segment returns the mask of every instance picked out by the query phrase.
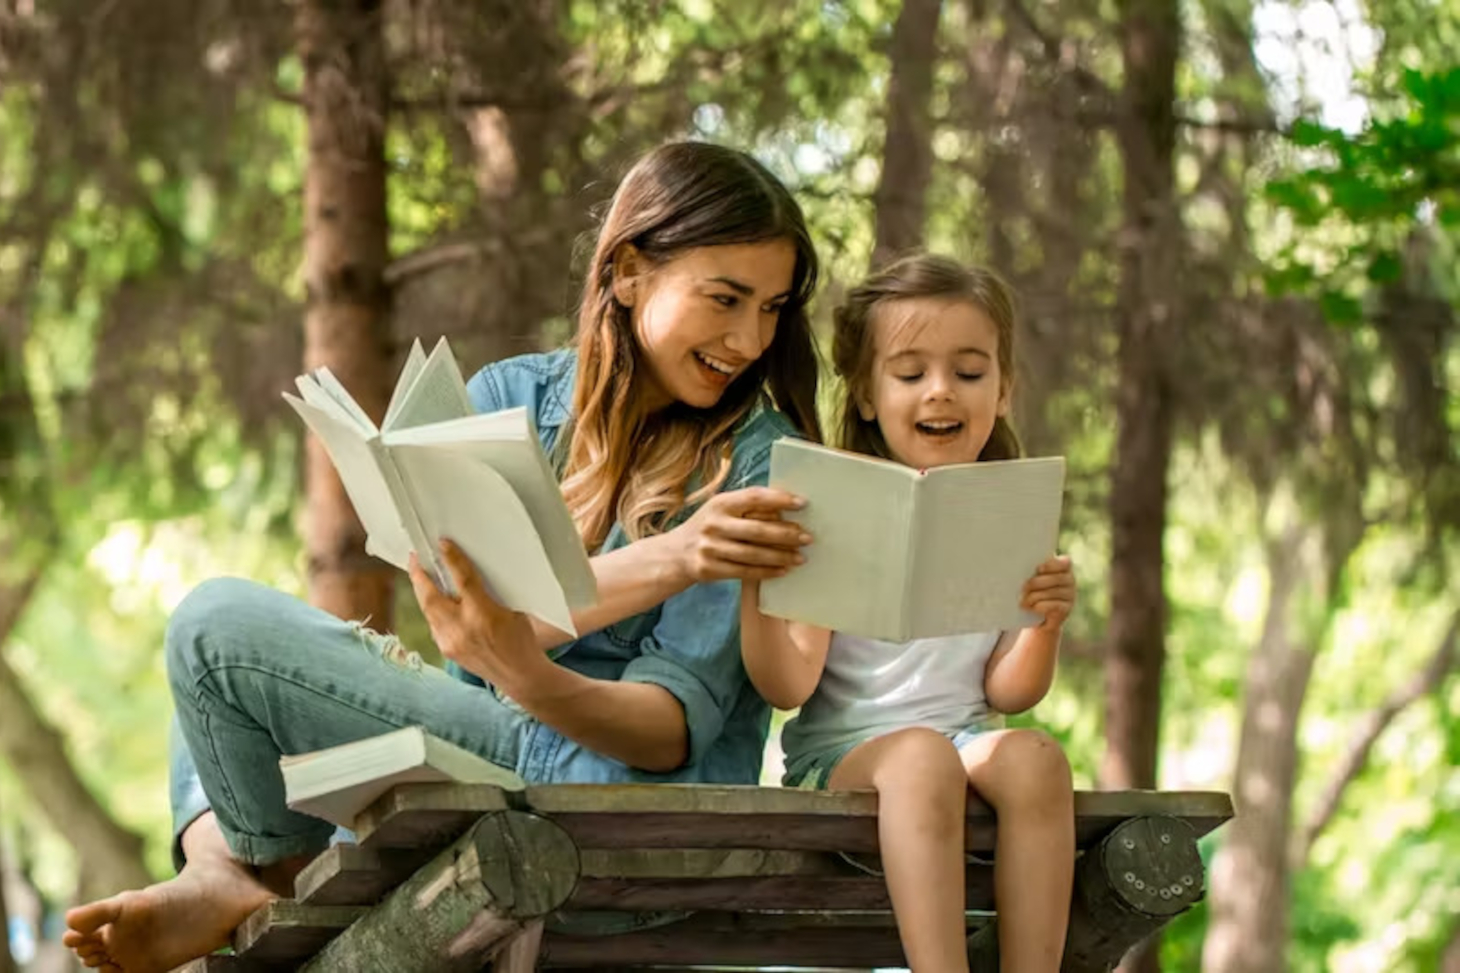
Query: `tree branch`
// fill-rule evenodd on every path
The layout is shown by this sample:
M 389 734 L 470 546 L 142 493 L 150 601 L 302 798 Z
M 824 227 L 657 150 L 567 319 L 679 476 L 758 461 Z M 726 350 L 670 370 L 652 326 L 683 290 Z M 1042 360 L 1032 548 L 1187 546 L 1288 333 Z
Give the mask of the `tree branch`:
M 425 247 L 404 255 L 390 262 L 382 272 L 382 278 L 387 287 L 396 288 L 410 278 L 429 274 L 442 267 L 462 262 L 489 259 L 501 259 L 507 252 L 507 245 L 503 240 L 492 238 L 479 238 Z M 512 248 L 524 252 L 547 241 L 552 231 L 547 226 L 517 234 L 512 239 Z
M 408 278 L 430 272 L 442 266 L 465 261 L 475 260 L 484 256 L 490 248 L 482 242 L 459 242 L 436 246 L 412 252 L 389 263 L 382 272 L 382 278 L 387 287 L 395 288 Z
M 1038 41 L 1048 61 L 1056 65 L 1064 65 L 1064 41 L 1041 26 L 1021 0 L 1006 0 L 1006 6 L 1015 19 Z M 1108 100 L 1114 100 L 1114 92 L 1102 79 L 1088 69 L 1078 64 L 1065 65 L 1076 80 L 1090 91 Z
M 1222 132 L 1241 135 L 1275 135 L 1286 138 L 1292 135 L 1291 127 L 1281 125 L 1271 119 L 1253 118 L 1205 119 L 1179 113 L 1173 116 L 1175 124 L 1181 129 Z M 1114 110 L 1087 105 L 1064 108 L 1053 106 L 1052 114 L 1056 117 L 1089 129 L 1113 129 L 1119 120 Z M 1024 115 L 1018 109 L 993 117 L 990 122 L 1022 122 Z M 941 124 L 959 124 L 962 120 L 956 113 L 946 112 L 935 120 Z
M 1175 124 L 1181 128 L 1224 132 L 1243 135 L 1272 134 L 1288 137 L 1292 134 L 1290 128 L 1280 125 L 1274 119 L 1253 118 L 1203 119 L 1178 113 L 1174 115 Z M 1070 115 L 1080 122 L 1093 127 L 1113 127 L 1117 121 L 1115 113 L 1077 107 Z
M 22 580 L 17 584 L 0 583 L 0 650 L 8 642 L 9 638 L 34 595 L 43 575 L 43 568 L 38 567 L 26 572 Z
M 1359 722 L 1341 761 L 1327 783 L 1300 833 L 1296 837 L 1291 854 L 1293 865 L 1298 868 L 1307 860 L 1313 845 L 1337 812 L 1345 789 L 1361 772 L 1376 741 L 1403 709 L 1438 688 L 1448 674 L 1456 665 L 1460 649 L 1460 612 L 1457 612 L 1439 646 L 1425 667 L 1392 693 L 1380 706 L 1366 714 Z

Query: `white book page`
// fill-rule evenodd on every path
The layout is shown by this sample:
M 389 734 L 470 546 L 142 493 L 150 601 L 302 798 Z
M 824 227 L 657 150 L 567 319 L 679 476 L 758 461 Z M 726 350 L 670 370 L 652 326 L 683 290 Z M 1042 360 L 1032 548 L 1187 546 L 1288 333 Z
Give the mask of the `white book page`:
M 374 422 L 338 380 L 328 368 L 320 368 L 311 373 L 320 390 L 343 409 L 363 432 L 374 434 L 379 431 Z
M 1022 588 L 1039 564 L 1055 553 L 1062 502 L 1065 463 L 1062 457 L 965 464 L 930 470 L 919 484 L 915 506 L 911 625 L 906 638 L 929 638 L 964 633 L 1019 629 L 1039 622 L 1038 616 L 1019 607 Z
M 403 569 L 407 566 L 411 543 L 402 523 L 393 495 L 376 461 L 370 444 L 352 424 L 330 411 L 286 393 L 284 397 L 320 439 L 337 470 L 348 495 L 368 535 L 367 549 L 369 553 Z
M 422 426 L 472 415 L 473 409 L 460 370 L 447 342 L 443 337 L 438 343 L 414 376 L 410 385 L 400 396 L 400 402 L 389 428 L 398 429 Z
M 387 407 L 387 412 L 381 424 L 381 429 L 390 429 L 399 410 L 405 393 L 414 382 L 427 359 L 419 339 L 414 339 L 412 345 Z
M 324 412 L 340 423 L 354 429 L 360 437 L 365 438 L 376 434 L 373 426 L 361 425 L 358 408 L 341 402 L 323 388 L 312 373 L 296 377 L 295 385 L 303 401 Z
M 509 483 L 529 514 L 570 606 L 576 610 L 597 602 L 597 582 L 587 555 L 526 409 L 516 408 L 386 434 L 385 441 L 391 445 L 434 446 L 493 468 Z
M 807 499 L 806 507 L 785 516 L 803 525 L 815 538 L 803 551 L 807 561 L 779 578 L 762 582 L 759 607 L 765 614 L 879 639 L 892 639 L 903 629 L 914 472 L 905 467 L 791 439 L 781 439 L 773 445 L 769 483 Z
M 475 459 L 436 447 L 400 445 L 392 447 L 397 467 L 407 482 L 427 535 L 434 541 L 446 536 L 456 542 L 475 564 L 489 592 L 506 607 L 534 615 L 562 631 L 577 635 L 566 596 L 526 508 L 504 476 Z

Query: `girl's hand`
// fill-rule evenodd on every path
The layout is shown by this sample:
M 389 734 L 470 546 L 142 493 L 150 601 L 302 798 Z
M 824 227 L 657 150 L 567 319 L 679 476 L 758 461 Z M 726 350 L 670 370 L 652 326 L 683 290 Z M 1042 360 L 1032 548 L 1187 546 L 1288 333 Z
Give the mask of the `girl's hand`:
M 1055 556 L 1040 564 L 1034 576 L 1025 583 L 1020 606 L 1043 616 L 1042 628 L 1059 629 L 1071 613 L 1076 597 L 1076 582 L 1071 558 L 1067 556 Z
M 469 672 L 507 691 L 510 686 L 529 678 L 535 667 L 552 664 L 537 646 L 535 634 L 527 617 L 500 605 L 487 593 L 473 564 L 464 552 L 451 541 L 443 540 L 441 546 L 444 563 L 460 596 L 454 598 L 441 591 L 421 566 L 414 553 L 410 557 L 409 573 L 414 591 L 437 645 L 444 656 Z
M 780 519 L 783 511 L 798 509 L 805 504 L 800 498 L 781 490 L 764 487 L 751 487 L 716 495 L 699 508 L 694 515 L 666 535 L 675 541 L 675 560 L 681 575 L 690 583 L 729 579 L 756 580 L 777 577 L 804 561 L 799 548 L 812 540 L 799 525 Z

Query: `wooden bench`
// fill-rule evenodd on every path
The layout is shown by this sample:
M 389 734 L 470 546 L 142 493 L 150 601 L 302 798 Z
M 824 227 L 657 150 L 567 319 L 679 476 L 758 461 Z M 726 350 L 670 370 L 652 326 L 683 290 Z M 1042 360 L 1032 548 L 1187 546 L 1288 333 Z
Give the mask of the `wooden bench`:
M 403 785 L 380 799 L 357 821 L 357 844 L 334 846 L 297 877 L 295 899 L 277 901 L 256 912 L 235 934 L 234 956 L 212 956 L 183 968 L 190 973 L 243 973 L 283 969 L 319 971 L 451 971 L 713 966 L 873 967 L 905 965 L 883 880 L 876 872 L 876 797 L 871 792 L 814 792 L 773 788 L 654 785 L 548 785 L 511 793 L 484 785 Z M 1078 858 L 1065 971 L 1109 970 L 1127 949 L 1200 900 L 1204 882 L 1196 840 L 1232 817 L 1228 795 L 1205 792 L 1079 792 L 1076 796 Z M 974 970 L 997 969 L 991 864 L 996 828 L 990 808 L 971 800 L 966 829 L 970 961 Z M 564 917 L 602 910 L 628 931 L 592 936 L 564 925 Z

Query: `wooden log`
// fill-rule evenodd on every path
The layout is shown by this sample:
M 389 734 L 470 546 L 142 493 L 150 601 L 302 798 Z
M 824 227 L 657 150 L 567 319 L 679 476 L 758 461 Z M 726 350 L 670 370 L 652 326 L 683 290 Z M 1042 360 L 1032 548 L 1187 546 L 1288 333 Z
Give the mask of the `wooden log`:
M 509 800 L 523 800 L 526 808 L 553 819 L 571 835 L 580 848 L 753 848 L 824 851 L 873 852 L 877 850 L 876 795 L 869 791 L 812 792 L 797 789 L 698 785 L 543 785 L 529 787 L 524 795 L 509 795 L 485 785 L 401 785 L 370 808 L 357 824 L 356 835 L 364 848 L 418 847 L 430 840 L 447 841 L 482 814 L 507 807 Z M 1232 817 L 1230 796 L 1213 792 L 1081 792 L 1075 795 L 1077 843 L 1087 848 L 1123 821 L 1136 817 L 1167 815 L 1186 819 L 1201 836 Z M 970 799 L 966 829 L 966 850 L 986 854 L 992 851 L 996 832 L 994 816 L 986 804 Z
M 1114 967 L 1129 949 L 1201 899 L 1204 887 L 1204 870 L 1196 842 L 1197 831 L 1181 819 L 1163 816 L 1136 818 L 1123 823 L 1082 856 L 1077 863 L 1069 933 L 1062 969 L 1067 973 L 1103 973 Z
M 492 973 L 533 973 L 539 965 L 542 940 L 544 933 L 544 921 L 538 920 L 528 924 L 523 930 L 502 947 L 492 961 Z
M 475 973 L 504 942 L 567 901 L 579 876 L 578 848 L 562 829 L 546 819 L 520 811 L 504 810 L 488 815 L 330 943 L 304 968 L 308 971 L 351 971 L 363 969 L 387 969 L 404 973 Z

